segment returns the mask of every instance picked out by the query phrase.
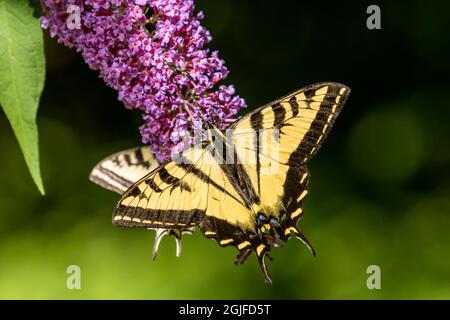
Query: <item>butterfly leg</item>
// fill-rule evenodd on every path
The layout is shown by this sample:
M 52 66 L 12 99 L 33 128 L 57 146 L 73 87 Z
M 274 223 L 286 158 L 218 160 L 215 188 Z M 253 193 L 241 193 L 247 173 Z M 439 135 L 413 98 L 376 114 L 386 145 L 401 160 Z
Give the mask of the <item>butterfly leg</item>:
M 282 248 L 284 247 L 284 243 L 279 241 L 282 241 L 278 231 L 279 227 L 277 226 L 273 226 L 269 229 L 269 233 L 270 234 L 266 235 L 266 239 L 269 244 L 271 248 Z
M 235 265 L 239 265 L 243 264 L 253 251 L 254 250 L 249 249 L 244 251 L 243 251 L 239 253 L 234 262 Z
M 154 244 L 153 249 L 153 253 L 152 257 L 155 261 L 157 254 L 162 238 L 166 235 L 170 235 L 175 237 L 176 245 L 176 255 L 177 257 L 181 256 L 182 247 L 182 243 L 181 241 L 182 235 L 187 234 L 192 234 L 194 230 L 194 228 L 182 229 L 184 230 L 178 229 L 168 229 L 159 228 L 155 229 L 151 229 L 149 230 L 154 230 L 156 231 Z

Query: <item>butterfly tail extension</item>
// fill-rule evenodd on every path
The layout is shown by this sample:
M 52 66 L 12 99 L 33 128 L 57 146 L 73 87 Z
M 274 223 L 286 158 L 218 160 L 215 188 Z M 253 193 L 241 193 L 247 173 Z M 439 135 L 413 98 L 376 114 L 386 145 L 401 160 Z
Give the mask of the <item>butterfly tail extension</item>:
M 265 258 L 265 253 L 264 253 L 260 256 L 258 256 L 258 261 L 261 269 L 264 275 L 264 279 L 265 283 L 270 284 L 272 284 L 272 280 L 270 276 L 266 265 Z
M 304 243 L 313 256 L 316 256 L 316 252 L 315 250 L 307 238 L 298 230 L 297 229 L 297 234 L 295 235 L 296 239 L 297 239 Z
M 152 260 L 155 261 L 156 259 L 160 243 L 163 237 L 168 234 L 169 231 L 166 229 L 155 229 L 155 238 L 153 248 L 152 256 Z
M 171 229 L 169 233 L 170 235 L 174 236 L 176 243 L 176 256 L 179 257 L 181 256 L 182 246 L 182 236 L 186 234 L 191 235 L 192 235 L 193 232 L 195 228 L 192 228 L 188 229 Z
M 273 259 L 269 254 L 272 248 L 282 248 L 292 235 L 303 243 L 304 243 L 313 256 L 316 256 L 315 250 L 309 241 L 297 227 L 297 223 L 303 215 L 303 210 L 302 213 L 292 218 L 285 215 L 281 222 L 274 218 L 269 219 L 263 216 L 259 216 L 257 220 L 257 232 L 258 236 L 252 245 L 252 250 L 248 250 L 251 252 L 241 252 L 236 259 L 241 265 L 243 263 L 250 253 L 254 251 L 256 253 L 260 267 L 264 275 L 264 279 L 266 283 L 270 284 L 272 283 L 266 263 L 266 257 L 272 261 Z
M 267 268 L 265 261 L 266 255 L 272 262 L 273 258 L 267 253 L 273 248 L 282 248 L 289 239 L 292 236 L 304 243 L 313 256 L 316 256 L 316 252 L 310 242 L 298 228 L 297 223 L 302 216 L 302 214 L 293 219 L 285 217 L 282 223 L 272 217 L 268 223 L 263 223 L 268 220 L 267 218 L 259 217 L 258 221 L 263 221 L 262 226 L 260 222 L 258 226 L 260 228 L 258 234 L 262 235 L 262 242 L 256 245 L 254 250 L 258 258 L 259 264 L 264 274 L 266 283 L 271 283 L 270 277 Z M 238 260 L 240 256 L 236 259 Z
M 182 236 L 186 234 L 192 235 L 194 228 L 184 229 L 185 230 L 179 229 L 169 229 L 157 228 L 155 229 L 148 229 L 151 230 L 155 230 L 155 237 L 153 249 L 152 256 L 153 261 L 155 261 L 158 253 L 159 246 L 163 237 L 167 235 L 174 236 L 176 243 L 176 256 L 179 257 L 181 256 L 182 248 Z
M 273 258 L 268 255 L 269 250 L 270 251 L 271 247 L 267 241 L 265 237 L 259 237 L 254 240 L 258 239 L 253 245 L 253 250 L 256 254 L 261 271 L 263 272 L 264 278 L 265 283 L 270 284 L 272 284 L 272 280 L 269 273 L 266 263 L 265 257 L 267 256 L 272 262 Z
M 269 273 L 266 263 L 265 257 L 272 261 L 273 259 L 268 253 L 272 247 L 266 242 L 265 238 L 254 238 L 260 240 L 255 241 L 251 248 L 242 249 L 235 259 L 234 264 L 237 265 L 242 265 L 251 254 L 251 253 L 255 252 L 258 260 L 259 265 L 264 276 L 264 281 L 268 284 L 272 284 L 272 280 Z
M 300 241 L 306 246 L 313 256 L 316 256 L 316 252 L 312 245 L 305 235 L 300 231 L 297 225 L 299 221 L 303 216 L 304 213 L 300 206 L 297 210 L 297 213 L 300 209 L 300 213 L 293 218 L 292 219 L 292 215 L 288 216 L 288 215 L 284 216 L 282 226 L 279 227 L 277 231 L 280 236 L 282 241 L 286 243 L 290 237 L 294 236 L 298 240 Z

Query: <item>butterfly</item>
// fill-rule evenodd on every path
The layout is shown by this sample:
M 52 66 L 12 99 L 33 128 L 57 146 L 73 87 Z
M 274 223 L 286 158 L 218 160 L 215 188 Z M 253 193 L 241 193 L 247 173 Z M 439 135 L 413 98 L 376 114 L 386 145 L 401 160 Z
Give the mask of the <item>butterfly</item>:
M 177 243 L 177 255 L 181 254 L 181 236 L 192 233 L 198 227 L 206 238 L 213 239 L 221 246 L 235 246 L 239 252 L 234 264 L 242 264 L 254 251 L 267 284 L 272 282 L 267 269 L 265 256 L 272 260 L 268 253 L 271 249 L 282 247 L 292 236 L 303 242 L 315 256 L 314 249 L 296 225 L 304 213 L 302 206 L 307 195 L 310 175 L 306 165 L 321 146 L 349 96 L 350 90 L 347 86 L 338 83 L 326 82 L 308 86 L 267 104 L 244 116 L 229 127 L 225 132 L 211 125 L 199 143 L 191 146 L 165 163 L 159 163 L 147 145 L 117 153 L 100 162 L 91 172 L 90 180 L 121 195 L 113 214 L 113 224 L 117 226 L 146 228 L 157 230 L 152 254 L 155 259 L 162 238 L 166 235 L 173 235 Z

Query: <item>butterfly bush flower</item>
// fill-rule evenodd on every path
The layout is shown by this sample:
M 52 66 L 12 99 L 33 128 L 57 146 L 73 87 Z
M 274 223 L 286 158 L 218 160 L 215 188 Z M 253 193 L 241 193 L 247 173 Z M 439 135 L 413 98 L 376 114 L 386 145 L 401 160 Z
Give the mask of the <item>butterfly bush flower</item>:
M 170 156 L 172 151 L 181 151 L 185 134 L 191 134 L 208 123 L 223 129 L 236 120 L 235 116 L 240 109 L 245 106 L 245 101 L 235 94 L 234 86 L 215 85 L 228 76 L 228 70 L 216 51 L 211 51 L 205 47 L 211 40 L 211 34 L 199 23 L 203 18 L 203 12 L 194 14 L 194 0 L 41 0 L 45 14 L 41 19 L 43 28 L 48 28 L 52 37 L 57 37 L 59 42 L 80 52 L 90 68 L 97 70 L 108 85 L 118 91 L 118 99 L 131 109 L 142 110 L 144 123 L 140 128 L 143 143 L 150 144 L 158 159 L 165 162 Z M 69 8 L 79 7 L 79 28 L 73 28 L 70 23 L 71 13 Z

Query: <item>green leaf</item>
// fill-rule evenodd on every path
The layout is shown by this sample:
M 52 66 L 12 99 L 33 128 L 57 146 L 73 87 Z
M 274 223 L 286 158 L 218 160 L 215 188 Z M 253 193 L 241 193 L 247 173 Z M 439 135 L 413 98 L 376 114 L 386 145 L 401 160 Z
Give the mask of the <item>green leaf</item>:
M 39 156 L 38 133 L 36 119 L 40 97 L 44 86 L 45 72 L 45 63 L 43 37 L 39 19 L 33 16 L 33 9 L 29 4 L 29 0 L 0 0 L 0 103 L 10 123 L 18 141 L 32 177 L 40 192 L 45 194 L 40 171 Z

